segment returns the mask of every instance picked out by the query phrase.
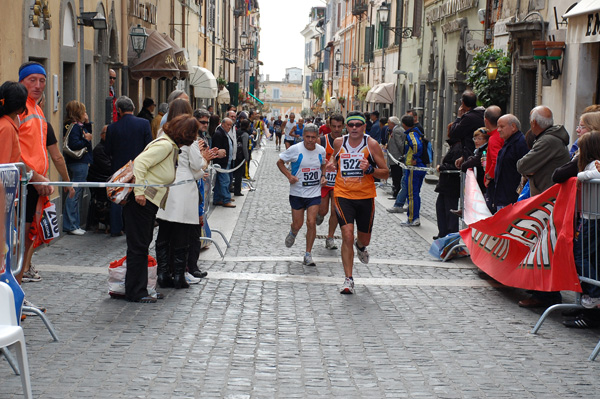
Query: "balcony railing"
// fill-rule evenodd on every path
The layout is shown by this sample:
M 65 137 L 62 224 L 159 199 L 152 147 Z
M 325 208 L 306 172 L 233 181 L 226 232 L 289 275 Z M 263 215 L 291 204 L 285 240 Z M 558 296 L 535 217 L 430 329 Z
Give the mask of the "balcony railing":
M 352 10 L 352 14 L 356 16 L 360 16 L 364 13 L 368 12 L 368 1 L 366 0 L 355 0 Z

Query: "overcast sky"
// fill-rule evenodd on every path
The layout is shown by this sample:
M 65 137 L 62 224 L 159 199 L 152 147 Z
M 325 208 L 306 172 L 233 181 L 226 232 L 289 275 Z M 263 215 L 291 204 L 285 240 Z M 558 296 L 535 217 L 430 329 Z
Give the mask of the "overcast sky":
M 259 0 L 261 35 L 261 39 L 259 60 L 264 63 L 260 70 L 264 77 L 269 73 L 271 81 L 283 80 L 286 68 L 293 67 L 303 68 L 304 58 L 304 38 L 300 33 L 309 22 L 310 9 L 316 6 L 325 7 L 325 1 L 321 0 Z

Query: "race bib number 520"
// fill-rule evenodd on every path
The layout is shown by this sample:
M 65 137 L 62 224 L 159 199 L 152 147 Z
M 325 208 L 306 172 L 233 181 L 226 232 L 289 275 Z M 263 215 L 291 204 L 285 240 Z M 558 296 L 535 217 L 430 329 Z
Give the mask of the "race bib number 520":
M 302 168 L 299 181 L 300 180 L 303 187 L 311 186 L 315 186 L 320 184 L 320 168 Z
M 350 153 L 345 153 L 340 155 L 340 169 L 342 177 L 363 177 L 364 175 L 363 171 L 360 167 L 360 161 L 365 158 L 363 153 L 356 153 L 348 154 Z

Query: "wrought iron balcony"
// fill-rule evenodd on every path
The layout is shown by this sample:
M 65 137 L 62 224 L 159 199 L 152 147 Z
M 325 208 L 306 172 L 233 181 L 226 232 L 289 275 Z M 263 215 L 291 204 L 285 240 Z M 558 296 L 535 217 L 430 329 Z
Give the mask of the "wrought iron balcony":
M 352 10 L 352 14 L 356 16 L 359 16 L 363 14 L 368 12 L 368 6 L 369 4 L 367 0 L 355 0 Z

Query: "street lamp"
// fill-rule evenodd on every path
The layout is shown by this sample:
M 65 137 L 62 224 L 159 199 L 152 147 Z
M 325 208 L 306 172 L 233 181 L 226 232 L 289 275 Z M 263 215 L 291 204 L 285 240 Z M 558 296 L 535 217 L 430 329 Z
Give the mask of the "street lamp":
M 496 61 L 492 59 L 488 63 L 486 67 L 486 73 L 488 80 L 492 81 L 497 79 L 498 67 Z
M 240 43 L 242 48 L 243 48 L 247 47 L 248 41 L 248 36 L 245 31 L 244 31 L 240 37 Z
M 341 61 L 341 52 L 339 48 L 338 48 L 334 54 L 335 58 L 336 63 Z
M 390 8 L 389 4 L 385 2 L 383 2 L 378 9 L 379 19 L 379 21 L 383 24 L 387 24 L 389 16 Z
M 98 30 L 107 30 L 107 25 L 106 18 L 101 14 L 97 12 L 82 12 L 78 19 L 78 25 L 85 26 L 93 27 L 93 29 Z
M 138 54 L 138 59 L 145 50 L 147 41 L 149 35 L 146 33 L 145 29 L 138 24 L 137 27 L 133 27 L 130 32 L 130 36 L 133 50 Z

